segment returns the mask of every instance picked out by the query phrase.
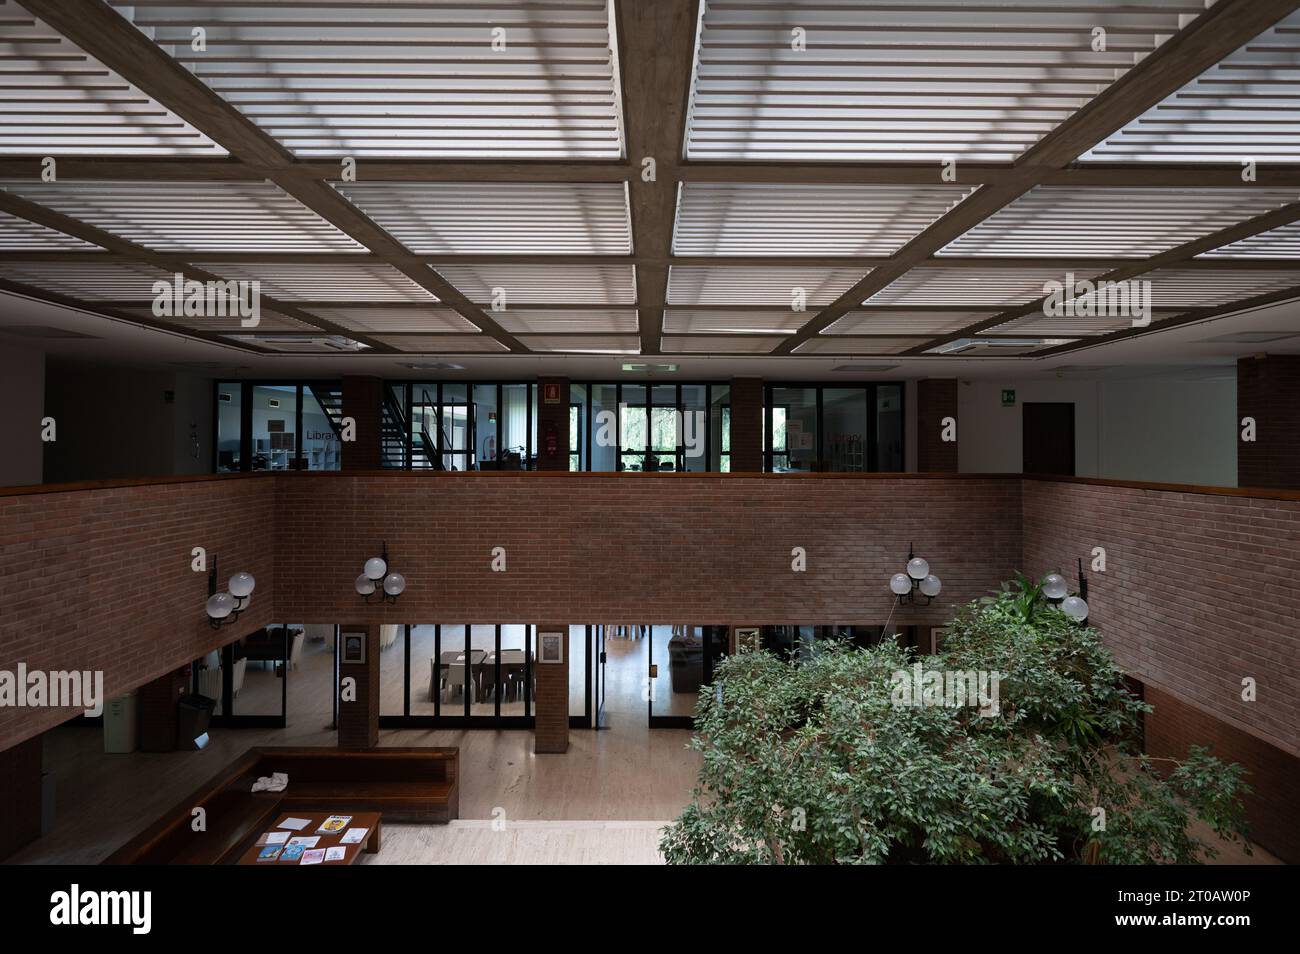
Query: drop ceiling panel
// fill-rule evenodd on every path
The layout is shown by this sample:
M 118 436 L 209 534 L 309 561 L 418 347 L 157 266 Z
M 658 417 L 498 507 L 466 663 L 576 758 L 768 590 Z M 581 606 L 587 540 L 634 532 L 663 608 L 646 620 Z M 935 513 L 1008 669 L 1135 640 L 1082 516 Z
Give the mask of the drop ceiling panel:
M 672 248 L 677 255 L 890 255 L 972 192 L 970 187 L 951 185 L 917 186 L 728 184 L 687 182 L 682 185 Z
M 931 305 L 992 306 L 1004 308 L 1033 301 L 1045 295 L 1044 286 L 1049 281 L 1064 282 L 1066 270 L 1044 267 L 990 268 L 925 266 L 914 268 L 863 303 L 874 305 Z M 1096 271 L 1074 270 L 1075 278 L 1079 280 L 1094 277 Z
M 225 150 L 28 13 L 21 5 L 11 0 L 0 0 L 0 58 L 6 66 L 0 73 L 0 154 L 49 156 L 140 155 L 223 157 Z
M 865 276 L 867 268 L 831 268 L 815 266 L 780 267 L 720 266 L 670 266 L 667 302 L 672 305 L 724 305 L 739 304 L 772 305 L 789 308 L 801 292 L 808 307 L 827 305 Z
M 663 327 L 664 333 L 706 334 L 769 333 L 786 335 L 796 333 L 809 319 L 813 313 L 808 311 L 796 312 L 776 309 L 720 310 L 669 308 L 664 312 Z
M 0 211 L 0 252 L 64 250 L 94 250 L 97 246 L 55 230 Z
M 998 357 L 1027 355 L 1045 349 L 1072 343 L 1076 339 L 1062 338 L 1033 338 L 1011 339 L 966 338 L 946 343 L 926 351 L 925 354 L 953 355 L 964 357 Z
M 632 242 L 626 184 L 622 183 L 437 183 L 374 182 L 337 184 L 335 188 L 402 244 L 416 253 L 631 254 Z
M 114 2 L 116 8 L 223 98 L 298 156 L 484 157 L 503 158 L 618 158 L 622 149 L 609 13 L 605 0 L 519 3 L 500 2 L 332 3 L 300 2 L 263 4 L 205 2 L 148 4 Z M 205 27 L 207 51 L 191 50 L 191 26 Z M 503 49 L 492 48 L 496 30 Z
M 470 300 L 480 304 L 493 305 L 495 299 L 501 302 L 503 311 L 521 304 L 595 304 L 628 305 L 636 303 L 634 268 L 630 265 L 471 265 L 436 264 L 432 267 Z
M 144 247 L 165 252 L 245 251 L 252 252 L 365 252 L 363 247 L 270 182 L 134 182 L 90 181 L 49 183 L 3 179 L 0 187 L 25 199 Z
M 101 263 L 79 261 L 74 263 L 46 262 L 23 263 L 0 260 L 0 279 L 21 283 L 58 295 L 90 301 L 151 301 L 154 297 L 153 286 L 156 281 L 164 281 L 171 287 L 172 275 L 150 266 L 123 262 Z
M 126 314 L 138 316 L 148 321 L 161 323 L 190 331 L 207 332 L 239 332 L 249 334 L 259 334 L 281 332 L 299 332 L 318 335 L 324 333 L 312 325 L 277 313 L 261 310 L 258 324 L 252 328 L 244 328 L 239 316 L 185 316 L 163 317 L 155 316 L 151 308 L 128 307 L 121 310 Z
M 640 341 L 636 335 L 612 335 L 564 336 L 521 335 L 517 339 L 532 351 L 548 353 L 559 352 L 598 354 L 638 354 L 640 350 Z
M 1243 160 L 1300 162 L 1300 14 L 1295 12 L 1084 154 L 1081 160 L 1175 162 L 1239 162 Z
M 1030 336 L 1039 335 L 1052 337 L 1065 336 L 1071 337 L 1092 336 L 1125 330 L 1133 327 L 1133 319 L 1129 317 L 1105 317 L 1063 316 L 1055 317 L 1036 312 L 992 327 L 980 333 L 990 335 L 1021 335 Z M 1152 320 L 1158 320 L 1154 315 Z
M 891 355 L 903 353 L 924 343 L 929 339 L 922 337 L 867 336 L 852 337 L 847 336 L 839 336 L 832 338 L 812 338 L 795 348 L 793 353 L 803 355 L 818 355 L 822 354 L 843 355 Z
M 298 335 L 264 336 L 241 334 L 223 335 L 225 339 L 238 344 L 258 347 L 277 352 L 311 354 L 341 354 L 363 352 L 370 350 L 365 346 L 346 338 L 318 333 L 314 335 Z
M 492 312 L 492 316 L 505 331 L 512 333 L 573 333 L 578 334 L 633 333 L 638 331 L 638 316 L 635 310 L 611 310 L 597 309 L 575 310 L 520 309 L 507 311 Z
M 709 335 L 667 335 L 662 340 L 662 349 L 664 353 L 717 354 L 768 354 L 785 339 L 781 336 Z
M 1297 201 L 1297 191 L 1244 186 L 1232 189 L 1173 189 L 1039 187 L 1019 198 L 945 247 L 940 255 L 1031 257 L 1040 256 L 1147 257 Z
M 828 335 L 940 335 L 954 332 L 992 316 L 995 312 L 927 311 L 850 311 L 821 332 Z
M 932 5 L 880 0 L 830 4 L 807 0 L 718 0 L 705 6 L 687 126 L 687 157 L 693 159 L 741 159 L 936 160 L 949 156 L 973 160 L 1010 161 L 1089 101 L 1180 27 L 1180 17 L 1201 14 L 1204 4 L 1193 0 L 1158 0 L 1137 5 L 1118 0 L 1082 4 L 1033 0 Z M 1090 47 L 1094 27 L 1107 30 L 1106 51 L 1094 52 Z
M 477 331 L 476 326 L 457 312 L 448 308 L 408 307 L 386 307 L 368 308 L 362 307 L 334 308 L 312 307 L 310 313 L 349 330 L 367 333 L 398 332 L 436 332 Z
M 1300 287 L 1300 266 L 1289 269 L 1264 270 L 1254 269 L 1233 270 L 1221 269 L 1159 269 L 1140 278 L 1151 283 L 1151 299 L 1153 308 L 1207 307 L 1226 304 L 1258 296 Z
M 508 351 L 507 347 L 493 338 L 486 335 L 411 335 L 409 336 L 379 336 L 376 340 L 403 352 L 428 354 L 433 353 L 487 353 Z
M 196 263 L 196 267 L 212 272 L 226 279 L 261 281 L 260 294 L 289 301 L 358 302 L 386 301 L 433 302 L 436 298 L 392 266 L 380 264 L 310 264 Z
M 1300 260 L 1300 223 L 1294 223 L 1243 239 L 1229 245 L 1201 254 L 1198 258 L 1206 259 L 1215 258 L 1258 258 Z

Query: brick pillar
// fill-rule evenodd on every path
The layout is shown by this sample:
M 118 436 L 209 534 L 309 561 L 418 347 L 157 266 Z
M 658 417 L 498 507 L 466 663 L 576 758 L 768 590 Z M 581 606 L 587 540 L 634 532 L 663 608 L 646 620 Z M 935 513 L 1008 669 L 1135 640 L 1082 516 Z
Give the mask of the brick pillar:
M 342 413 L 345 418 L 350 417 L 356 421 L 355 441 L 342 443 L 341 469 L 346 470 L 379 470 L 382 466 L 382 420 L 383 382 L 381 378 L 365 376 L 344 376 L 341 383 L 342 391 Z
M 178 716 L 177 701 L 179 696 L 186 691 L 187 681 L 180 670 L 163 675 L 137 689 L 138 747 L 143 752 L 173 752 L 177 747 Z
M 1300 356 L 1285 355 L 1239 358 L 1237 365 L 1237 404 L 1235 441 L 1237 446 L 1238 486 L 1251 488 L 1300 489 Z M 1249 442 L 1241 440 L 1242 418 L 1251 417 L 1255 420 L 1255 441 Z
M 538 380 L 539 396 L 537 469 L 543 471 L 569 471 L 569 399 L 570 387 L 568 378 L 546 377 Z M 551 436 L 555 441 L 554 452 L 547 452 Z
M 338 725 L 338 747 L 348 749 L 372 748 L 378 745 L 378 725 L 380 698 L 380 628 L 378 624 L 353 624 L 341 626 L 339 680 L 340 697 Z M 365 664 L 352 664 L 344 662 L 348 634 L 365 633 Z M 346 701 L 343 695 L 348 678 L 355 679 L 355 701 Z
M 917 471 L 958 473 L 958 441 L 946 442 L 942 440 L 943 418 L 950 417 L 956 420 L 958 416 L 958 385 L 956 379 L 927 379 L 917 381 Z M 956 436 L 960 440 L 960 427 Z
M 42 737 L 38 735 L 0 753 L 0 861 L 40 836 L 41 830 L 41 780 L 43 760 Z
M 536 695 L 534 700 L 535 720 L 535 753 L 563 753 L 567 751 L 569 740 L 569 644 L 568 625 L 538 625 L 538 641 L 536 667 Z M 542 663 L 542 636 L 555 633 L 561 634 L 563 663 Z
M 732 472 L 756 473 L 763 471 L 763 426 L 764 384 L 760 378 L 733 378 L 730 384 L 731 413 L 730 418 L 730 468 Z

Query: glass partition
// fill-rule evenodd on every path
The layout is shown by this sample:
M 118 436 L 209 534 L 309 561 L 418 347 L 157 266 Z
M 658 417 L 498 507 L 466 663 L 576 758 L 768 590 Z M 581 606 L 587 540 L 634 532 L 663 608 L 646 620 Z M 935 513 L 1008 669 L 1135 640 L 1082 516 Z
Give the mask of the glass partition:
M 239 471 L 242 459 L 241 452 L 242 420 L 242 385 L 238 383 L 226 383 L 217 385 L 216 457 L 215 468 L 218 473 Z

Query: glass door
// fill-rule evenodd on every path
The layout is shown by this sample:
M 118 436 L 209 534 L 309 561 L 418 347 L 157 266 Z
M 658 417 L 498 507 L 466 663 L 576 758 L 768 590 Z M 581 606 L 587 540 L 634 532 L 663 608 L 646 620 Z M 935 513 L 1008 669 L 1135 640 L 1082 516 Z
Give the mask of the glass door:
M 596 626 L 597 639 L 596 667 L 594 675 L 594 707 L 595 719 L 594 724 L 596 728 L 608 728 L 605 711 L 606 689 L 606 663 L 607 659 L 606 646 L 606 626 L 602 624 Z
M 648 689 L 648 713 L 650 728 L 692 728 L 694 714 L 701 688 L 712 681 L 715 666 L 726 654 L 728 628 L 723 626 L 706 626 L 689 624 L 663 624 L 650 627 Z

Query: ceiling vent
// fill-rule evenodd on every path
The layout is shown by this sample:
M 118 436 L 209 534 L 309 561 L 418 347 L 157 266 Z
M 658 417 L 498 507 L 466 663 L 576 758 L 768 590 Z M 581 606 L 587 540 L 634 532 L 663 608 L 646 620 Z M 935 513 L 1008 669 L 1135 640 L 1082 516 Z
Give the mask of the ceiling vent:
M 833 372 L 856 373 L 883 373 L 897 368 L 898 364 L 844 364 L 835 366 L 831 370 Z
M 433 362 L 431 363 L 402 363 L 401 366 L 410 370 L 423 371 L 458 371 L 466 369 L 464 365 L 447 362 Z

